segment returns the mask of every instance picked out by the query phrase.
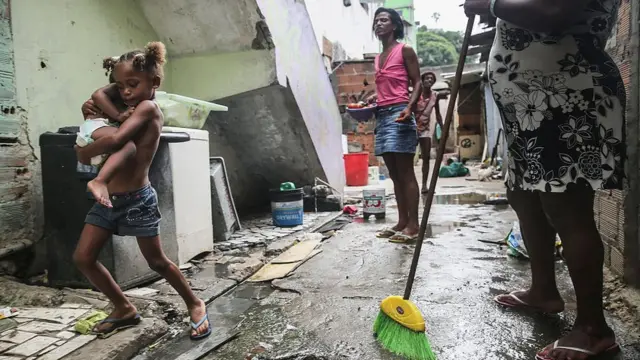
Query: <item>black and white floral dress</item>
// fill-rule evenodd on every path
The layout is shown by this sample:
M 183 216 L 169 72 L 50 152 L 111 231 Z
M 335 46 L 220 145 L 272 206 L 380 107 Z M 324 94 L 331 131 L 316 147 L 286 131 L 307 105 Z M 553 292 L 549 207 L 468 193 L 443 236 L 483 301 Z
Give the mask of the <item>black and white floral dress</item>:
M 625 149 L 624 116 L 626 97 L 624 85 L 617 66 L 604 49 L 607 40 L 617 19 L 617 12 L 621 0 L 593 0 L 577 18 L 575 24 L 562 34 L 555 35 L 535 33 L 499 20 L 488 66 L 490 83 L 502 118 L 509 151 L 507 185 L 511 190 L 535 190 L 547 192 L 563 192 L 573 185 L 590 186 L 594 189 L 621 189 L 624 176 Z

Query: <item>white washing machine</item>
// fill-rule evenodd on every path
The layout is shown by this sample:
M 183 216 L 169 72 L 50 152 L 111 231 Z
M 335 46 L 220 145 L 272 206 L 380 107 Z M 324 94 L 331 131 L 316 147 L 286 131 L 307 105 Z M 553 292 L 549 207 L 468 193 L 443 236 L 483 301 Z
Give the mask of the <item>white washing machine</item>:
M 164 127 L 162 132 L 183 132 L 189 134 L 191 139 L 187 142 L 169 144 L 169 164 L 172 176 L 171 186 L 173 194 L 174 206 L 174 211 L 172 215 L 175 219 L 175 228 L 178 246 L 178 258 L 179 264 L 183 264 L 203 253 L 213 251 L 214 241 L 212 219 L 211 189 L 209 151 L 209 131 L 174 127 Z

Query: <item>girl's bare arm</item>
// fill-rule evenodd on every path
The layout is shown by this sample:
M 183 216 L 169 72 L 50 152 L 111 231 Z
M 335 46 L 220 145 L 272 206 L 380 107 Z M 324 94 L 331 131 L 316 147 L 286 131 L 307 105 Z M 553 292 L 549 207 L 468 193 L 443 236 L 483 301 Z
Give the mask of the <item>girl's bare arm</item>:
M 134 137 L 137 133 L 144 125 L 160 116 L 158 107 L 151 100 L 145 100 L 138 105 L 133 112 L 130 119 L 121 125 L 115 133 L 111 135 L 103 137 L 84 147 L 76 147 L 76 152 L 79 159 L 86 161 L 91 158 L 98 155 L 112 153 L 118 150 Z
M 117 99 L 119 95 L 118 90 L 115 84 L 110 84 L 97 90 L 92 94 L 92 99 L 95 105 L 100 108 L 103 113 L 111 119 L 120 122 L 124 121 L 126 119 L 125 115 L 131 115 L 126 112 L 122 113 L 117 108 L 112 99 Z

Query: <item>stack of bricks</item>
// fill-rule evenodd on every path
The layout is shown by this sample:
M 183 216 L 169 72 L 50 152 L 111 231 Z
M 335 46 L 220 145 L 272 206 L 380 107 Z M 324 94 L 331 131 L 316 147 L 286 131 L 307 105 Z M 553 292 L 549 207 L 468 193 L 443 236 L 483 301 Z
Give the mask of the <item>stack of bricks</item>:
M 378 166 L 378 161 L 374 154 L 374 136 L 375 122 L 371 121 L 363 123 L 360 123 L 350 117 L 346 112 L 346 104 L 353 102 L 353 97 L 358 99 L 364 91 L 364 94 L 375 91 L 375 71 L 373 59 L 369 60 L 346 61 L 339 66 L 335 72 L 337 83 L 337 89 L 336 98 L 345 123 L 349 125 L 344 127 L 344 132 L 348 137 L 348 142 L 360 144 L 364 152 L 369 152 L 369 166 Z

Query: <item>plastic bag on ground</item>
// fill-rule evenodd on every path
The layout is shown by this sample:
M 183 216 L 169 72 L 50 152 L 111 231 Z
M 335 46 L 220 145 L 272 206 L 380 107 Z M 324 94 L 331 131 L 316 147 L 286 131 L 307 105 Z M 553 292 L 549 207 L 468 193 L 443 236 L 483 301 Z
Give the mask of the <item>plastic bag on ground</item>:
M 523 239 L 518 221 L 516 221 L 513 226 L 506 239 L 508 247 L 508 254 L 515 257 L 523 257 L 529 259 L 528 253 Z M 555 244 L 556 252 L 556 256 L 562 257 L 562 243 L 560 238 L 556 234 L 556 240 Z
M 524 243 L 520 229 L 519 222 L 515 221 L 512 229 L 508 235 L 506 240 L 510 250 L 510 254 L 517 255 L 522 257 L 529 258 L 526 247 Z

